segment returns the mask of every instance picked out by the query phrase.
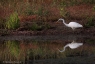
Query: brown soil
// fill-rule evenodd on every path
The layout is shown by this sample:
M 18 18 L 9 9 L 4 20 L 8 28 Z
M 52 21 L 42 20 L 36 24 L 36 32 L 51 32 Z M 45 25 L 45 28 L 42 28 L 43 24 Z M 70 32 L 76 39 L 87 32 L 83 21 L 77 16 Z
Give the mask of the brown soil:
M 25 28 L 21 28 L 18 30 L 10 30 L 9 32 L 10 34 L 8 35 L 29 35 L 27 36 L 36 35 L 69 35 L 73 34 L 82 35 L 93 35 L 94 36 L 95 35 L 95 31 L 94 27 L 88 28 L 84 28 L 86 27 L 75 29 L 75 31 L 74 31 L 70 28 L 66 27 L 63 23 L 59 22 L 60 23 L 56 23 L 56 21 L 54 22 L 49 22 L 49 23 L 53 28 L 41 30 L 42 31 L 35 31 L 29 30 L 25 30 Z

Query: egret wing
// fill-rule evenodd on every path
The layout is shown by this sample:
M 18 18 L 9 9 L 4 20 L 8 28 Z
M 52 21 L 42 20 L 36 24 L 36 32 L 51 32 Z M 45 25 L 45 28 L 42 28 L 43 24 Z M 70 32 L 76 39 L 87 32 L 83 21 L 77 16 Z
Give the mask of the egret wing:
M 68 25 L 71 27 L 77 27 L 75 28 L 80 27 L 84 27 L 82 25 L 76 22 L 70 22 Z

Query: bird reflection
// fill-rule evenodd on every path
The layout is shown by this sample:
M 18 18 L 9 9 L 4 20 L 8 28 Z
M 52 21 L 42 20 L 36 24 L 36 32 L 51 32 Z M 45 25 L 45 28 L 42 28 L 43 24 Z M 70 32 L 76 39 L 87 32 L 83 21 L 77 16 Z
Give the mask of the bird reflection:
M 67 47 L 71 47 L 69 48 L 73 49 L 77 48 L 83 45 L 83 43 L 78 43 L 74 41 L 73 42 L 68 44 L 64 46 L 63 50 L 59 50 L 58 48 L 59 52 L 64 52 L 66 48 Z

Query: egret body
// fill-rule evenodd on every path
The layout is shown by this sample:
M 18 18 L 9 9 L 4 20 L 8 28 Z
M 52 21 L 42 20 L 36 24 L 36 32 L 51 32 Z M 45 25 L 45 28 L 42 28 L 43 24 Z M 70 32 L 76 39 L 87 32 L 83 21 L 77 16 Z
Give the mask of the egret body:
M 69 24 L 65 23 L 65 20 L 63 19 L 59 19 L 58 21 L 62 20 L 65 25 L 65 26 L 70 27 L 74 30 L 75 28 L 84 27 L 82 25 L 76 22 L 70 22 Z

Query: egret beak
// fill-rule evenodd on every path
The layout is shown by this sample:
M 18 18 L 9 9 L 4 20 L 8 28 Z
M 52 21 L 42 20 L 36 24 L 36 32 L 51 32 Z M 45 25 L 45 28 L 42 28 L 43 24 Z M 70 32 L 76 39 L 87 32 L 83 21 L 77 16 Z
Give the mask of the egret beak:
M 58 22 L 59 21 L 55 22 L 58 23 Z
M 58 21 L 55 23 L 58 23 L 59 19 Z

